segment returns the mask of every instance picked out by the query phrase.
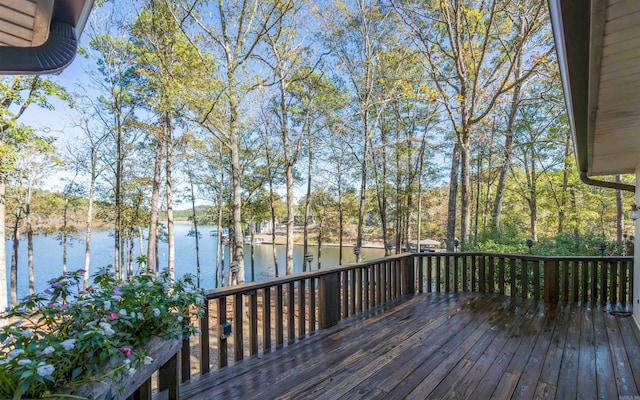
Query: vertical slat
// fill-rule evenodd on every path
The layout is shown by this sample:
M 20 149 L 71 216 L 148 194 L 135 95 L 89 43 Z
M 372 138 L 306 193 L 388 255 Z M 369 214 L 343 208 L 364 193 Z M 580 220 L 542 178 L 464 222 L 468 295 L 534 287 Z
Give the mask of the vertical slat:
M 435 283 L 435 291 L 440 293 L 441 289 L 441 258 L 440 256 L 436 256 L 436 260 Z
M 472 256 L 471 263 L 471 289 L 470 289 L 472 292 L 477 290 L 477 277 L 476 273 L 477 267 L 477 258 L 476 256 Z
M 630 303 L 633 304 L 634 300 L 634 274 L 633 261 L 629 261 L 628 263 L 627 261 L 628 279 L 628 298 Z
M 227 322 L 227 297 L 221 297 L 217 299 L 217 313 L 219 325 L 218 328 L 218 368 L 222 368 L 228 365 L 228 347 L 227 338 L 222 336 L 222 324 Z
M 258 292 L 254 291 L 249 294 L 249 328 L 250 350 L 250 355 L 256 355 L 258 352 L 258 308 L 257 293 Z
M 424 291 L 424 257 L 420 255 L 418 263 L 418 289 L 419 293 L 423 293 Z
M 595 303 L 598 301 L 598 292 L 597 287 L 598 281 L 597 277 L 598 263 L 595 261 L 586 261 L 581 261 L 586 264 L 590 267 L 591 275 L 590 283 L 591 289 L 591 301 Z
M 433 291 L 432 274 L 432 264 L 433 257 L 428 255 L 426 265 L 426 280 L 427 292 L 429 293 Z
M 370 266 L 363 268 L 364 288 L 364 300 L 363 309 L 367 311 L 370 307 L 370 282 L 371 266 Z
M 482 293 L 486 292 L 485 271 L 485 257 L 481 254 L 478 259 L 478 291 Z
M 283 346 L 284 338 L 283 315 L 283 290 L 282 285 L 276 285 L 275 312 L 275 320 L 276 348 L 279 348 Z
M 627 282 L 628 284 L 627 275 L 627 262 L 622 260 L 621 264 L 620 277 L 620 301 L 622 302 L 626 302 L 628 301 L 627 294 Z
M 265 288 L 263 291 L 263 348 L 265 353 L 271 350 L 271 288 Z
M 305 336 L 306 332 L 306 300 L 305 302 L 306 294 L 306 280 L 302 280 L 298 281 L 298 338 L 301 339 Z
M 516 275 L 516 259 L 511 257 L 510 262 L 510 296 L 514 297 L 517 296 Z
M 151 400 L 152 398 L 152 386 L 151 377 L 148 378 L 140 387 L 137 391 L 137 396 L 133 399 L 138 400 Z
M 178 370 L 178 354 L 176 354 L 170 358 L 168 362 L 161 368 L 167 371 L 166 375 L 168 378 L 167 384 L 168 400 L 179 400 Z
M 338 297 L 340 280 L 339 273 L 331 273 L 333 274 L 324 275 L 319 278 L 318 288 L 319 296 L 319 327 L 322 329 L 328 328 L 337 324 L 339 320 L 340 312 L 339 295 Z
M 500 295 L 505 295 L 505 261 L 504 257 L 500 257 L 498 261 L 499 273 L 499 291 Z
M 617 272 L 618 268 L 618 262 L 613 261 L 609 263 L 611 274 L 611 286 L 610 301 L 615 304 L 618 300 L 618 292 L 617 294 L 618 286 L 618 276 Z
M 521 293 L 521 297 L 524 299 L 528 298 L 529 293 L 528 282 L 528 266 L 529 262 L 525 259 L 521 259 L 521 286 L 522 290 Z
M 450 256 L 446 256 L 444 262 L 445 262 L 444 267 L 444 289 L 445 293 L 449 293 L 451 291 L 450 284 L 450 278 L 451 272 L 450 270 L 452 257 Z
M 463 255 L 462 260 L 462 291 L 466 292 L 469 290 L 468 285 L 468 280 L 469 276 L 467 268 L 468 268 L 468 257 Z
M 182 341 L 182 345 L 180 353 L 180 382 L 183 383 L 190 380 L 191 365 L 190 362 L 191 357 L 190 350 L 190 343 L 189 339 L 185 339 Z
M 290 344 L 295 342 L 295 288 L 293 282 L 289 282 L 287 285 L 287 322 L 288 320 L 287 329 L 288 336 L 287 334 L 288 343 Z
M 243 345 L 243 294 L 235 294 L 234 297 L 234 333 L 233 331 L 234 339 L 234 360 L 238 361 L 242 360 L 244 356 Z
M 341 274 L 342 286 L 341 284 L 342 294 L 342 314 L 343 318 L 348 317 L 349 313 L 349 294 L 348 292 L 349 286 L 348 271 L 342 271 Z
M 376 266 L 376 305 L 379 306 L 383 303 L 384 284 L 382 278 L 383 264 L 378 263 Z
M 600 300 L 601 302 L 605 302 L 608 300 L 607 295 L 607 272 L 606 265 L 604 261 L 605 260 L 601 260 L 600 265 L 601 282 L 600 293 Z
M 309 333 L 315 333 L 316 329 L 316 278 L 310 278 L 309 281 Z
M 588 299 L 588 264 L 583 262 L 581 265 L 581 271 L 582 287 L 582 291 L 581 302 L 586 303 Z
M 458 292 L 459 279 L 458 274 L 458 270 L 459 258 L 457 255 L 453 257 L 453 269 L 454 267 L 453 274 L 453 292 Z
M 563 299 L 565 302 L 570 300 L 569 291 L 569 272 L 572 267 L 574 263 L 574 261 L 565 261 L 563 264 L 563 289 L 562 293 Z
M 488 259 L 488 277 L 486 282 L 488 287 L 487 289 L 489 293 L 494 293 L 495 291 L 495 260 L 493 256 L 489 256 Z
M 558 303 L 559 285 L 558 262 L 554 260 L 546 260 L 544 263 L 544 301 L 548 303 Z
M 200 374 L 207 374 L 210 370 L 210 347 L 209 340 L 210 342 L 209 309 L 209 300 L 205 298 L 204 305 L 204 310 L 203 315 L 200 320 L 200 328 L 201 332 L 200 339 Z
M 383 294 L 383 300 L 385 303 L 390 300 L 390 289 L 391 285 L 390 278 L 390 265 L 387 261 L 383 265 L 384 269 L 382 274 L 383 280 L 383 288 L 382 286 Z
M 353 270 L 350 270 L 350 296 L 349 300 L 350 304 L 350 315 L 355 315 L 356 311 L 356 274 L 355 269 L 351 269 Z
M 578 302 L 579 300 L 579 264 L 580 263 L 576 262 L 573 265 L 572 282 L 572 286 L 573 292 L 572 301 L 574 302 Z
M 356 276 L 357 296 L 356 300 L 357 308 L 358 313 L 361 313 L 363 310 L 363 272 L 362 268 L 356 268 L 355 273 L 356 271 Z
M 533 275 L 534 279 L 533 283 L 534 297 L 535 301 L 540 299 L 540 262 L 538 261 L 533 261 L 532 263 L 533 271 Z

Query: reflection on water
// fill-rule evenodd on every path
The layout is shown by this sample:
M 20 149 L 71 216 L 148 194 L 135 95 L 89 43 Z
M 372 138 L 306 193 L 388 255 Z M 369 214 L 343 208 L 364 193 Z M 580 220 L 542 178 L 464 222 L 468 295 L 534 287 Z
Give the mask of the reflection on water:
M 36 292 L 44 290 L 47 281 L 62 274 L 62 247 L 55 235 L 39 235 L 34 238 L 34 252 L 35 288 Z M 188 236 L 191 225 L 175 225 L 175 263 L 176 277 L 188 273 L 196 274 L 195 235 Z M 213 289 L 215 281 L 215 271 L 216 237 L 208 234 L 214 227 L 204 226 L 199 228 L 202 232 L 202 237 L 199 241 L 201 274 L 201 287 Z M 114 240 L 107 231 L 92 232 L 91 267 L 93 271 L 113 263 Z M 254 248 L 254 264 L 256 281 L 276 277 L 273 259 L 273 246 L 268 244 L 256 244 Z M 20 242 L 18 262 L 18 297 L 22 298 L 28 294 L 27 261 L 27 250 L 26 239 Z M 68 248 L 67 270 L 75 270 L 82 268 L 84 264 L 84 241 L 74 241 Z M 322 268 L 338 265 L 339 251 L 338 246 L 322 246 Z M 303 245 L 295 245 L 294 250 L 294 272 L 302 272 L 304 259 Z M 285 275 L 285 245 L 276 245 L 279 276 Z M 245 244 L 245 281 L 251 281 L 251 261 L 250 246 Z M 372 249 L 364 248 L 361 253 L 364 260 L 382 257 L 385 252 L 381 249 Z M 352 251 L 352 243 L 343 247 L 343 263 L 355 262 L 355 257 Z M 166 267 L 167 243 L 160 243 L 159 251 L 160 269 Z M 312 246 L 309 250 L 313 255 L 312 269 L 318 269 L 318 257 L 317 246 Z M 229 252 L 228 245 L 225 250 L 225 278 L 228 276 Z M 11 243 L 7 241 L 6 257 L 8 265 L 11 255 Z M 136 240 L 134 258 L 139 256 L 139 246 Z M 84 240 L 84 233 L 77 235 Z

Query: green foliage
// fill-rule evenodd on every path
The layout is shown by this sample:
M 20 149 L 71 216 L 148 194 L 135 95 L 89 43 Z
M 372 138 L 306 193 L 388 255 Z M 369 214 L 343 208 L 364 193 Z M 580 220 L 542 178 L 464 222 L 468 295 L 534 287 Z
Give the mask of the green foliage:
M 120 281 L 106 268 L 95 274 L 93 286 L 83 291 L 81 285 L 85 271 L 79 270 L 49 281 L 49 288 L 42 294 L 29 296 L 9 311 L 7 317 L 14 321 L 0 330 L 0 396 L 14 398 L 48 396 L 65 387 L 101 380 L 106 377 L 114 379 L 134 373 L 139 366 L 153 361 L 141 350 L 152 337 L 183 340 L 200 331 L 190 322 L 201 317 L 205 292 L 196 288 L 192 275 L 174 282 L 166 272 L 156 278 L 146 275 L 138 275 L 127 281 Z

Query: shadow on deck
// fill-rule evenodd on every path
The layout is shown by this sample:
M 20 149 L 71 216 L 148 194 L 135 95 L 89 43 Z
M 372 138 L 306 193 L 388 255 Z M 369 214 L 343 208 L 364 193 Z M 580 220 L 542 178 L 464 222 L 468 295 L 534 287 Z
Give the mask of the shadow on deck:
M 640 347 L 632 319 L 610 315 L 610 305 L 546 304 L 538 301 L 481 293 L 429 293 L 401 299 L 363 315 L 352 317 L 299 343 L 271 353 L 252 357 L 232 366 L 195 378 L 181 386 L 179 398 L 186 399 L 345 398 L 384 399 L 407 398 L 419 399 L 432 398 L 539 398 L 578 399 L 593 398 L 616 399 L 620 396 L 638 396 L 640 385 Z

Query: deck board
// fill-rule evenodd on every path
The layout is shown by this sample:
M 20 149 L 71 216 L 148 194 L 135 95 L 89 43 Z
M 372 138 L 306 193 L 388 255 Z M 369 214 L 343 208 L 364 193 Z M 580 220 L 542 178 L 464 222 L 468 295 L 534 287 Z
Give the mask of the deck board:
M 191 380 L 181 386 L 181 398 L 191 400 L 218 398 L 269 399 L 424 399 L 428 398 L 467 399 L 477 398 L 514 399 L 548 398 L 555 399 L 606 398 L 638 394 L 640 371 L 640 344 L 631 318 L 611 316 L 604 305 L 551 304 L 491 294 L 467 293 L 430 293 L 402 299 L 368 314 L 350 318 L 305 340 L 270 353 L 252 357 L 236 364 Z

